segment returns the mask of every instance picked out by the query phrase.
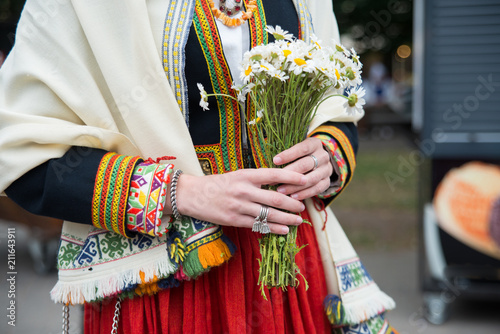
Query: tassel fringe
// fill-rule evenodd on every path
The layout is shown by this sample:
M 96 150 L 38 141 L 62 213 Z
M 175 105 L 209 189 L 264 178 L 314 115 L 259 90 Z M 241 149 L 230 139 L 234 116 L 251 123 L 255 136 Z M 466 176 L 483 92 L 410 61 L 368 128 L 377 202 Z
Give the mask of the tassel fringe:
M 323 303 L 325 312 L 329 321 L 332 326 L 341 326 L 344 324 L 345 316 L 345 312 L 344 308 L 340 299 L 337 295 L 328 295 L 325 299 Z
M 354 325 L 368 320 L 387 311 L 395 308 L 395 304 L 394 300 L 382 291 L 378 291 L 377 294 L 368 300 L 364 299 L 356 302 L 343 303 L 337 295 L 328 295 L 324 301 L 324 310 L 332 326 L 337 326 Z
M 115 270 L 108 270 L 109 274 L 97 275 L 79 283 L 75 283 L 73 279 L 69 278 L 65 279 L 60 279 L 51 291 L 51 298 L 55 303 L 74 304 L 83 304 L 87 302 L 93 302 L 124 293 L 128 295 L 134 291 L 135 285 L 144 283 L 140 276 L 143 276 L 144 281 L 151 282 L 155 277 L 165 278 L 172 274 L 176 271 L 177 266 L 171 263 L 168 257 L 143 267 L 139 270 L 131 269 L 121 273 Z M 155 288 L 150 287 L 150 290 Z
M 221 237 L 200 246 L 188 253 L 182 265 L 184 274 L 190 278 L 194 278 L 207 271 L 212 267 L 218 266 L 229 260 L 234 253 L 236 248 L 230 239 L 223 234 Z

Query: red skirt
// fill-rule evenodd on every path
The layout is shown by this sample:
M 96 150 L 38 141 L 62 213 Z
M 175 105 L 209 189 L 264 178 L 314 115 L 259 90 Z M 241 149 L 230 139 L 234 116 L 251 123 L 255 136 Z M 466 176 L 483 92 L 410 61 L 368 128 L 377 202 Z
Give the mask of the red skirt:
M 200 333 L 233 333 L 237 334 L 254 333 L 331 333 L 331 328 L 323 310 L 322 302 L 327 293 L 319 250 L 313 227 L 307 224 L 303 224 L 299 227 L 298 244 L 308 244 L 296 257 L 297 264 L 308 282 L 310 288 L 306 291 L 302 277 L 298 287 L 284 291 L 273 289 L 266 291 L 268 297 L 267 301 L 261 296 L 258 284 L 258 258 L 260 258 L 258 239 L 259 234 L 248 229 L 224 227 L 224 233 L 236 244 L 237 250 L 231 260 L 194 280 L 181 283 L 180 287 L 164 290 L 153 296 L 146 296 L 123 300 L 121 310 L 118 333 L 148 334 L 163 333 Z M 85 305 L 85 334 L 110 333 L 115 309 L 116 298 L 101 302 Z M 308 215 L 304 211 L 303 217 L 308 220 Z

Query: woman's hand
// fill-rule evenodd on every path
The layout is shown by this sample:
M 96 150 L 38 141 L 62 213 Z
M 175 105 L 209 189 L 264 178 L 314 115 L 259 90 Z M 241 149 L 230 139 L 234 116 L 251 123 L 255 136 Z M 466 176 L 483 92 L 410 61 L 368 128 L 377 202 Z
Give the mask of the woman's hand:
M 323 192 L 329 188 L 331 183 L 330 178 L 334 170 L 330 161 L 330 157 L 327 151 L 323 147 L 321 140 L 317 138 L 312 137 L 306 139 L 302 142 L 280 153 L 274 157 L 273 162 L 277 165 L 289 164 L 283 170 L 294 171 L 305 175 L 307 181 L 304 185 L 288 184 L 283 184 L 278 188 L 278 192 L 289 195 L 295 199 L 301 200 L 315 196 Z M 315 162 L 311 155 L 317 159 L 318 163 L 317 168 L 314 170 Z
M 308 178 L 300 173 L 292 170 L 264 168 L 260 169 L 245 169 L 223 174 L 198 177 L 186 174 L 180 175 L 177 187 L 177 205 L 180 214 L 221 225 L 251 228 L 255 219 L 260 213 L 261 205 L 269 206 L 268 224 L 272 233 L 279 234 L 288 234 L 288 225 L 298 225 L 302 222 L 302 218 L 295 214 L 304 210 L 304 204 L 298 200 L 272 190 L 261 189 L 261 186 L 275 183 L 286 184 L 290 187 L 300 188 L 305 186 Z M 166 209 L 168 214 L 169 207 L 169 202 Z M 288 213 L 282 210 L 293 212 Z

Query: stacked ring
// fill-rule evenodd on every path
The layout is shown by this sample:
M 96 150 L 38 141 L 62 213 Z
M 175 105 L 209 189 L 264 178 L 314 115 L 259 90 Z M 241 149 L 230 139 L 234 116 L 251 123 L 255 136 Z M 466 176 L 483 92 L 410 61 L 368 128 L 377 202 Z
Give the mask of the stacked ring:
M 270 233 L 270 229 L 267 223 L 267 219 L 269 212 L 269 207 L 262 205 L 261 208 L 259 215 L 255 218 L 254 223 L 252 227 L 252 231 L 255 232 L 259 232 L 263 234 L 265 234 Z

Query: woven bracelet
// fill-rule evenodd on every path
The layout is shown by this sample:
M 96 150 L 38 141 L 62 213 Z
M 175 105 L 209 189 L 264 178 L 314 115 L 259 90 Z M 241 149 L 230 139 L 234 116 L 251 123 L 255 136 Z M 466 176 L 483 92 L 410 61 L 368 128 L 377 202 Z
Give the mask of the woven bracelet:
M 181 220 L 181 216 L 178 210 L 177 205 L 176 193 L 177 189 L 177 185 L 179 177 L 182 173 L 183 171 L 179 169 L 177 169 L 174 173 L 171 180 L 170 197 L 172 210 L 172 214 L 176 220 Z

